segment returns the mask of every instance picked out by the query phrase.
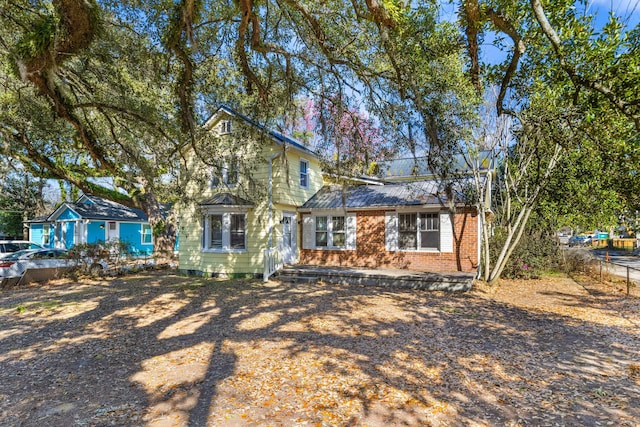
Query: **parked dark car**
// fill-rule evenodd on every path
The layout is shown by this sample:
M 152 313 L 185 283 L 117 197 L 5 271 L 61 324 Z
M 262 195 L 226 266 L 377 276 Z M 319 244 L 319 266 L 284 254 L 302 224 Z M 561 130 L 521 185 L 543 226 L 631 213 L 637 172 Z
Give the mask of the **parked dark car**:
M 570 238 L 568 243 L 570 247 L 579 246 L 586 246 L 591 244 L 593 239 L 589 236 L 579 235 L 575 235 Z

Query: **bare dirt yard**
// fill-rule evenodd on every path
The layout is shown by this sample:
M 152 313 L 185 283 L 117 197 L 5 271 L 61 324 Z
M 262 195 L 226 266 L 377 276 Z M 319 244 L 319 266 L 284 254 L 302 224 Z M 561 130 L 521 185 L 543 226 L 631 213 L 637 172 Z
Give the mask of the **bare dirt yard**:
M 58 281 L 0 291 L 0 426 L 519 426 L 640 426 L 640 299 L 624 297 L 620 286 L 604 286 L 564 277 L 504 282 L 498 287 L 477 286 L 472 292 L 460 294 L 342 285 L 281 283 L 246 280 L 223 281 L 179 276 L 167 271 L 100 280 Z

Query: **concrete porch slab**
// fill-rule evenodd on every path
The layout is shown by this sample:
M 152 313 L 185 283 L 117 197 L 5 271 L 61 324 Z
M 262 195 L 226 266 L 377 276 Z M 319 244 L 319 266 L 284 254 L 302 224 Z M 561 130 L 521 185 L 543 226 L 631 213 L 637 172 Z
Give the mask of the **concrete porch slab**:
M 286 267 L 278 272 L 277 278 L 284 281 L 294 281 L 299 277 L 304 278 L 307 283 L 310 277 L 330 283 L 338 283 L 392 287 L 397 287 L 427 290 L 435 290 L 455 292 L 462 292 L 471 290 L 475 273 L 464 273 L 460 272 L 450 273 L 421 272 L 408 270 L 392 269 L 371 269 L 356 267 L 341 267 L 306 265 L 295 265 Z

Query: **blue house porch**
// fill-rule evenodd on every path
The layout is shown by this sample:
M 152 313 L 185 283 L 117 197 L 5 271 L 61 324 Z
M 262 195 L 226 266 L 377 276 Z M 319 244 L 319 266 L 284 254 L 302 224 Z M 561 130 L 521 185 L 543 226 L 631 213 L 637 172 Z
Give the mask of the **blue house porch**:
M 153 240 L 152 231 L 145 214 L 142 210 L 130 208 L 112 201 L 90 195 L 83 195 L 74 203 L 64 203 L 60 206 L 50 215 L 33 219 L 25 222 L 29 229 L 29 239 L 46 247 L 69 249 L 78 244 L 87 243 L 109 242 L 117 240 L 128 243 L 134 255 L 143 256 L 153 254 Z

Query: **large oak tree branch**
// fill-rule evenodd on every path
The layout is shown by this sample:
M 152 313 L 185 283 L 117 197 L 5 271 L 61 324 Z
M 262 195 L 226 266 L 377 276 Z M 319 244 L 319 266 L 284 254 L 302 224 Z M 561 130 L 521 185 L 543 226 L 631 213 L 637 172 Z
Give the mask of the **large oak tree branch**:
M 182 41 L 184 36 L 193 43 L 194 42 L 193 27 L 193 23 L 197 14 L 195 0 L 182 0 L 179 4 L 175 6 L 174 15 L 167 39 L 166 44 L 167 48 L 174 53 L 182 65 L 182 71 L 179 78 L 177 90 L 183 130 L 187 132 L 191 139 L 195 138 L 196 127 L 194 119 L 192 95 L 194 66 L 192 62 L 189 54 Z
M 581 86 L 598 92 L 607 98 L 612 104 L 616 108 L 621 112 L 634 121 L 636 129 L 640 130 L 640 115 L 634 113 L 629 109 L 633 104 L 622 99 L 609 88 L 596 81 L 591 80 L 584 76 L 580 75 L 574 66 L 569 63 L 566 59 L 565 53 L 562 48 L 562 41 L 547 18 L 540 0 L 530 0 L 531 6 L 537 21 L 541 29 L 550 42 L 562 69 L 565 71 L 575 86 Z
M 471 62 L 470 70 L 469 71 L 472 83 L 478 94 L 482 94 L 482 88 L 480 80 L 479 49 L 478 39 L 479 29 L 482 23 L 481 10 L 478 0 L 465 0 L 461 6 L 462 10 L 462 16 L 466 22 L 465 23 L 465 31 L 468 51 Z

